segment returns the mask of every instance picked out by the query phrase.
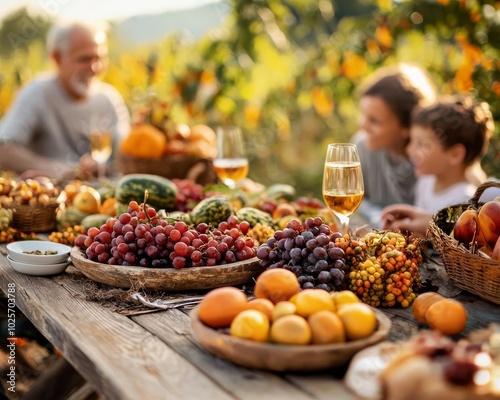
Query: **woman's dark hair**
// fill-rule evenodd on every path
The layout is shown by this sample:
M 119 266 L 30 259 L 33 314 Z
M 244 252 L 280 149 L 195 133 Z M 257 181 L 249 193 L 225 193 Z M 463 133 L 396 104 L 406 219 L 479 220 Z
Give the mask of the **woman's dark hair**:
M 423 70 L 417 67 L 404 64 L 400 64 L 396 66 L 382 68 L 374 74 L 373 74 L 361 89 L 361 96 L 372 96 L 379 97 L 385 102 L 398 118 L 403 127 L 409 128 L 411 121 L 411 115 L 415 107 L 432 103 L 436 97 L 436 89 L 429 77 L 425 74 Z
M 440 141 L 444 148 L 449 148 L 457 144 L 463 145 L 467 151 L 464 160 L 464 164 L 468 166 L 484 155 L 488 147 L 490 139 L 494 132 L 494 123 L 493 118 L 487 103 L 476 100 L 469 96 L 464 95 L 462 96 L 456 96 L 440 101 L 433 105 L 421 109 L 417 109 L 412 119 L 412 124 L 432 129 L 436 136 Z

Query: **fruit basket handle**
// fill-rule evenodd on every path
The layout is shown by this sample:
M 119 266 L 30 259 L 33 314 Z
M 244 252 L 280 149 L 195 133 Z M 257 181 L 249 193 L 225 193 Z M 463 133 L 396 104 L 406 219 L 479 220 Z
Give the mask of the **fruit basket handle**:
M 478 203 L 481 196 L 485 190 L 491 187 L 493 187 L 500 188 L 500 182 L 490 180 L 483 183 L 479 186 L 478 187 L 474 195 L 473 196 L 470 200 L 470 202 L 476 204 Z

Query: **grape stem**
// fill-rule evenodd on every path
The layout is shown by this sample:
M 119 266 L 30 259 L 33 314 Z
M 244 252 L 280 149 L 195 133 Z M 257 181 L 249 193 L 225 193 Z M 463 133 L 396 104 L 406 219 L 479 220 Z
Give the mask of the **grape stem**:
M 144 193 L 144 197 L 143 204 L 144 212 L 145 212 L 148 223 L 151 223 L 151 219 L 148 213 L 147 203 L 146 203 L 149 196 L 149 193 L 147 189 L 145 189 Z

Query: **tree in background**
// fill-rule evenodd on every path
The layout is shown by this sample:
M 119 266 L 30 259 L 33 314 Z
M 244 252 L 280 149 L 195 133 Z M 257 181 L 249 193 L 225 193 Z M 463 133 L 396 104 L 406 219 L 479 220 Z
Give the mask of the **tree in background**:
M 231 0 L 231 11 L 219 28 L 210 32 L 200 40 L 192 41 L 179 34 L 171 35 L 157 45 L 136 49 L 120 49 L 110 44 L 111 62 L 105 79 L 116 86 L 133 110 L 146 109 L 154 123 L 171 125 L 177 123 L 237 124 L 244 128 L 252 158 L 250 177 L 265 183 L 281 181 L 294 184 L 300 192 L 320 195 L 323 160 L 327 142 L 348 141 L 357 128 L 358 108 L 357 87 L 364 78 L 379 67 L 398 62 L 416 63 L 429 70 L 443 94 L 470 91 L 491 105 L 496 121 L 500 115 L 500 62 L 500 6 L 497 1 L 475 0 L 356 1 L 306 0 Z M 490 175 L 500 176 L 499 162 L 500 142 L 497 135 L 482 165 Z M 36 71 L 41 58 L 33 59 L 31 49 L 29 53 L 17 52 L 29 60 L 24 63 Z M 10 99 L 4 95 L 5 83 L 0 89 L 0 116 Z M 13 71 L 1 65 L 0 72 L 11 88 L 17 85 L 5 71 Z M 7 32 L 15 32 L 3 26 L 0 31 L 0 42 Z M 30 49 L 37 44 L 29 43 Z

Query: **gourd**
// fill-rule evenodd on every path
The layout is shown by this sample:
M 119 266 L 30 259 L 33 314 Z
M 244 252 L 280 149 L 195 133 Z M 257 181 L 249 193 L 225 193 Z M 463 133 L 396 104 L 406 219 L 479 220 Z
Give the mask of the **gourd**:
M 296 196 L 296 191 L 294 187 L 290 185 L 281 183 L 276 183 L 278 184 L 273 184 L 266 188 L 266 193 L 268 198 L 277 200 L 284 199 L 288 201 L 292 201 Z
M 105 224 L 107 220 L 107 219 L 111 217 L 109 215 L 101 214 L 94 214 L 86 216 L 81 222 L 81 225 L 87 230 L 91 227 L 95 227 L 99 228 L 104 224 Z
M 89 215 L 89 214 L 78 210 L 76 207 L 68 207 L 61 213 L 57 217 L 57 229 L 60 231 L 67 229 L 69 227 L 73 227 L 76 225 L 80 225 L 83 219 Z
M 213 196 L 205 199 L 198 203 L 189 214 L 192 222 L 195 225 L 202 223 L 210 224 L 216 226 L 222 221 L 226 221 L 233 212 L 231 205 L 225 196 Z
M 269 226 L 273 226 L 274 222 L 270 214 L 252 207 L 244 207 L 237 211 L 236 215 L 240 222 L 245 221 L 249 222 L 250 226 L 253 228 L 259 223 L 263 225 Z
M 116 198 L 119 203 L 128 205 L 130 201 L 136 201 L 139 203 L 143 203 L 145 190 L 148 190 L 148 196 L 147 203 L 158 210 L 163 209 L 169 211 L 175 209 L 175 205 L 178 192 L 177 186 L 169 179 L 155 175 L 149 174 L 131 174 L 123 176 L 118 182 L 116 189 Z
M 138 158 L 155 159 L 160 159 L 162 156 L 167 143 L 165 135 L 159 130 L 153 126 L 148 124 L 137 125 L 132 126 L 130 133 L 123 139 L 120 145 L 120 150 L 123 154 Z

